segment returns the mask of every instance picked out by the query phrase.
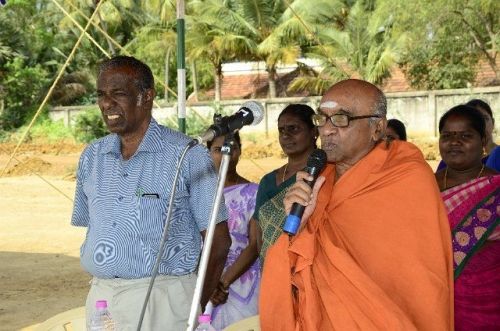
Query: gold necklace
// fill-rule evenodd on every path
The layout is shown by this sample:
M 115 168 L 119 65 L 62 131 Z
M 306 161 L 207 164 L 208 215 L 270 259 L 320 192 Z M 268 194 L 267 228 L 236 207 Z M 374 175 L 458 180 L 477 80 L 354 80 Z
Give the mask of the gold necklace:
M 288 162 L 285 166 L 282 177 L 282 184 L 285 180 L 286 172 L 287 172 Z
M 444 181 L 444 185 L 443 190 L 447 189 L 447 181 L 448 167 L 445 168 Z M 480 177 L 481 177 L 482 174 L 484 170 L 485 166 L 483 163 L 479 173 L 478 174 L 476 178 L 476 179 Z

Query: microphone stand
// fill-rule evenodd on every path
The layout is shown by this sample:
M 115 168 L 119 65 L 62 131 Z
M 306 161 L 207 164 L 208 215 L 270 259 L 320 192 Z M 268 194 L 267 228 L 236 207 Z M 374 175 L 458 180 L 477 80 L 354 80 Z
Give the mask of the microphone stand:
M 217 187 L 208 227 L 206 234 L 198 271 L 198 276 L 196 284 L 186 331 L 192 331 L 195 323 L 200 301 L 202 289 L 204 282 L 210 254 L 217 217 L 222 196 L 230 159 L 235 142 L 233 136 L 231 135 L 225 139 L 224 144 L 221 150 L 223 155 L 219 171 Z

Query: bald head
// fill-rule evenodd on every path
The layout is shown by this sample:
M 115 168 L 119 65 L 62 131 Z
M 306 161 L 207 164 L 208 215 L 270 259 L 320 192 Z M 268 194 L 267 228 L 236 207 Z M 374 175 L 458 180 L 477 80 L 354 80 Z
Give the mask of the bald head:
M 387 102 L 384 93 L 374 85 L 366 81 L 355 79 L 348 79 L 339 82 L 330 87 L 324 94 L 323 99 L 332 99 L 332 96 L 341 95 L 348 95 L 352 100 L 354 107 L 367 107 L 370 111 L 370 113 L 386 117 L 387 111 Z M 320 104 L 321 109 L 324 104 Z M 325 106 L 328 107 L 327 103 Z
M 329 120 L 324 122 L 319 129 L 323 149 L 327 154 L 329 162 L 335 163 L 336 169 L 336 176 L 340 177 L 347 170 L 369 153 L 384 136 L 386 125 L 386 99 L 382 91 L 372 84 L 361 80 L 349 79 L 337 83 L 327 90 L 320 102 L 318 113 Z

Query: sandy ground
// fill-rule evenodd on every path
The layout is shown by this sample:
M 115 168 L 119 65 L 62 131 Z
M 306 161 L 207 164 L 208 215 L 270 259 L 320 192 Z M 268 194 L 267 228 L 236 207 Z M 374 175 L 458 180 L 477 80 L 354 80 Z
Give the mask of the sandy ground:
M 72 205 L 71 201 L 36 176 L 24 176 L 0 178 L 0 281 L 0 330 L 17 330 L 43 321 L 60 312 L 83 305 L 90 277 L 79 266 L 79 247 L 85 235 L 84 229 L 71 227 L 69 223 Z M 73 196 L 74 182 L 51 177 L 44 178 L 67 195 Z
M 85 229 L 70 226 L 70 222 L 75 183 L 73 174 L 78 160 L 79 153 L 52 155 L 53 150 L 42 152 L 38 150 L 23 151 L 12 161 L 7 174 L 0 179 L 0 330 L 33 330 L 35 325 L 61 312 L 84 305 L 90 276 L 81 269 L 79 262 L 79 248 L 85 236 Z M 239 171 L 249 179 L 256 181 L 265 173 L 284 164 L 284 160 L 276 158 L 253 160 L 242 160 L 239 165 Z M 0 171 L 2 171 L 9 158 L 5 148 L 0 153 Z M 41 177 L 29 173 L 34 169 Z
M 58 313 L 84 305 L 90 276 L 81 269 L 79 262 L 79 249 L 85 234 L 85 229 L 69 226 L 75 182 L 74 176 L 80 148 L 64 150 L 60 147 L 37 147 L 22 151 L 11 164 L 5 177 L 0 178 L 0 330 L 33 330 L 35 325 Z M 249 179 L 257 182 L 263 174 L 282 165 L 285 161 L 279 158 L 254 159 L 242 159 L 238 167 L 240 173 Z M 4 170 L 12 148 L 0 146 L 0 171 Z M 34 169 L 40 176 L 30 173 Z

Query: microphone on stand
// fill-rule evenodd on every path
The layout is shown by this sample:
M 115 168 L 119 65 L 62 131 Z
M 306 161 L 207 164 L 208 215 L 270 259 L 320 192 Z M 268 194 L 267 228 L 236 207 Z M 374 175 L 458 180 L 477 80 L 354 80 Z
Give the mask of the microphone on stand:
M 215 123 L 208 128 L 202 135 L 194 139 L 193 141 L 199 144 L 212 140 L 217 137 L 232 133 L 246 125 L 256 125 L 261 122 L 264 116 L 264 109 L 261 103 L 254 101 L 248 101 L 243 104 L 235 114 L 218 118 L 216 118 Z
M 325 166 L 327 162 L 327 156 L 325 151 L 321 149 L 315 149 L 311 154 L 308 159 L 306 168 L 304 169 L 308 174 L 313 176 L 313 180 L 305 182 L 311 187 L 313 187 L 319 175 Z M 285 223 L 282 230 L 290 235 L 296 235 L 301 222 L 305 207 L 295 202 L 292 206 L 290 213 L 285 220 Z

